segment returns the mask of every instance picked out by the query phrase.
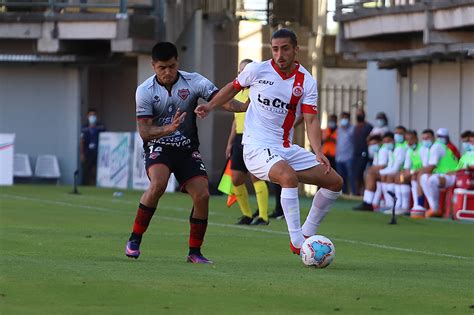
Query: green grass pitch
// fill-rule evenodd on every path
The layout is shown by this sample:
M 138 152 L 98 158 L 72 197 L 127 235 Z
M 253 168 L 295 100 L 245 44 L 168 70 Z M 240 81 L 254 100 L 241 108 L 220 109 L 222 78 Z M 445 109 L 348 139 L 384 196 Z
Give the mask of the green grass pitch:
M 13 187 L 0 187 L 0 314 L 248 314 L 474 314 L 474 225 L 440 220 L 415 220 L 404 217 L 398 219 L 398 225 L 388 225 L 390 217 L 379 214 L 350 211 L 355 202 L 340 200 L 322 224 L 319 232 L 334 241 L 337 253 L 334 262 L 326 269 L 306 268 L 297 256 L 290 254 L 285 221 L 271 221 L 270 226 L 242 227 L 234 225 L 239 215 L 238 207 L 226 208 L 224 196 L 211 196 L 210 222 L 203 249 L 204 255 L 215 261 L 215 265 L 195 265 L 186 263 L 190 198 L 183 194 L 167 194 L 163 197 L 153 220 L 142 241 L 142 255 L 137 261 L 124 257 L 124 247 L 132 226 L 140 193 L 136 191 L 125 191 L 122 197 L 113 197 L 113 189 L 80 188 L 81 195 L 69 195 L 70 187 L 17 185 Z M 302 215 L 307 213 L 311 200 L 301 198 Z

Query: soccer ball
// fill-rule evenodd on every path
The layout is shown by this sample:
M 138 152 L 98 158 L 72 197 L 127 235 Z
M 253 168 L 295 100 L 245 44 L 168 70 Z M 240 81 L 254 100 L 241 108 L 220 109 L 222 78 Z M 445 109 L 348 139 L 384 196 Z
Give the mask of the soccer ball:
M 333 260 L 335 256 L 335 248 L 331 240 L 321 235 L 316 235 L 310 237 L 304 241 L 300 252 L 301 258 L 304 264 L 308 266 L 314 266 L 318 268 L 324 268 L 328 266 Z

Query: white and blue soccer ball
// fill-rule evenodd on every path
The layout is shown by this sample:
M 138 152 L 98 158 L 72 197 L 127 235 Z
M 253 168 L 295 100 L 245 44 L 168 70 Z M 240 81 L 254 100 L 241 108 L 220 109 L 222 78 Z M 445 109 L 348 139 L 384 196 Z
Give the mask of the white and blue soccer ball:
M 317 268 L 325 268 L 332 262 L 335 257 L 335 249 L 334 245 L 331 240 L 321 235 L 317 235 L 309 237 L 305 240 L 301 248 L 300 255 L 302 260 L 305 265 L 310 266 L 314 266 Z

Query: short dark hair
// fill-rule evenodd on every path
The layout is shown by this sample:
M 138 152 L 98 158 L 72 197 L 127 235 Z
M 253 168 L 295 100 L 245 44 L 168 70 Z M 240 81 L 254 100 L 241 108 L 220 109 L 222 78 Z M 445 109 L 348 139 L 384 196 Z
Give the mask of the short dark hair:
M 386 114 L 383 112 L 379 112 L 376 114 L 376 118 L 380 118 L 386 120 L 384 121 L 388 121 Z
M 472 131 L 468 130 L 464 131 L 461 135 L 461 138 L 467 138 L 473 136 L 474 136 L 474 133 Z
M 393 133 L 389 131 L 390 132 L 386 132 L 383 136 L 383 138 L 388 137 L 392 139 L 394 139 L 394 133 Z
M 173 58 L 173 57 L 177 59 L 178 58 L 178 54 L 176 46 L 173 43 L 169 42 L 157 42 L 159 43 L 155 44 L 152 50 L 152 59 L 154 62 L 161 61 L 167 61 Z
M 434 137 L 434 131 L 431 129 L 424 129 L 422 132 L 422 134 L 429 134 Z
M 407 130 L 406 127 L 405 127 L 401 125 L 397 126 L 396 125 L 395 129 L 399 129 L 403 130 L 404 134 Z
M 382 137 L 378 134 L 373 135 L 369 136 L 368 141 L 369 142 L 374 140 L 378 142 L 381 142 L 382 141 Z
M 345 111 L 341 113 L 340 116 L 345 116 L 350 117 L 350 113 Z
M 289 38 L 292 45 L 295 47 L 298 45 L 297 42 L 297 37 L 295 33 L 291 30 L 286 28 L 281 28 L 273 33 L 271 40 L 278 38 Z
M 336 114 L 331 114 L 328 118 L 328 120 L 333 120 L 337 122 L 338 118 Z
M 415 130 L 407 130 L 406 133 L 408 135 L 415 135 L 413 136 L 417 137 L 417 131 Z
M 97 113 L 97 110 L 94 108 L 90 108 L 87 110 L 87 114 L 92 113 Z

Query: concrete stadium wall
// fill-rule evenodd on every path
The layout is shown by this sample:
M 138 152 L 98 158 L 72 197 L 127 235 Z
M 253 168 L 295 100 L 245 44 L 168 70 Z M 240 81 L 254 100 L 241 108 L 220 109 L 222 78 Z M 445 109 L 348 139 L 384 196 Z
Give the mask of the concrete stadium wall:
M 73 182 L 73 173 L 78 164 L 79 133 L 80 95 L 79 71 L 77 68 L 53 64 L 53 65 L 27 64 L 23 65 L 0 65 L 0 133 L 16 133 L 15 152 L 29 154 L 33 169 L 38 155 L 45 154 L 53 154 L 58 156 L 61 173 L 60 183 L 69 184 Z

